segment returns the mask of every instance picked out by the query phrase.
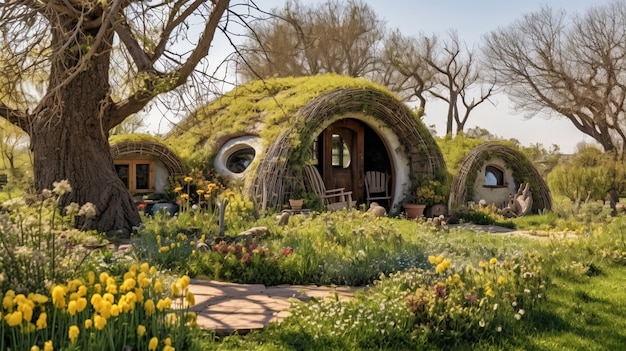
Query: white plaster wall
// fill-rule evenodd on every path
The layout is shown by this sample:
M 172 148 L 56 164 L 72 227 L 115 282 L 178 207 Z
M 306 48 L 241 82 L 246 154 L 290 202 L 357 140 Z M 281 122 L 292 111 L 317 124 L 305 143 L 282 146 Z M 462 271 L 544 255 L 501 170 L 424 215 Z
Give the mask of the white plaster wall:
M 235 179 L 244 179 L 250 172 L 250 170 L 254 167 L 250 166 L 243 172 L 239 173 L 235 173 L 229 170 L 226 166 L 226 162 L 228 161 L 228 157 L 237 151 L 245 148 L 252 147 L 255 151 L 255 157 L 252 163 L 257 163 L 261 154 L 262 156 L 264 150 L 262 140 L 259 136 L 248 136 L 236 137 L 226 142 L 217 153 L 214 162 L 214 168 L 219 174 Z
M 498 206 L 506 205 L 510 195 L 514 195 L 517 191 L 514 178 L 511 170 L 507 168 L 505 162 L 499 158 L 493 158 L 484 163 L 479 170 L 473 188 L 474 190 L 472 200 L 477 203 L 481 200 L 485 200 L 489 204 L 494 204 Z M 484 187 L 485 177 L 485 171 L 487 166 L 493 165 L 503 170 L 505 187 Z
M 168 182 L 169 173 L 167 169 L 163 163 L 159 160 L 154 160 L 154 172 L 155 188 L 155 192 L 161 193 L 165 193 Z

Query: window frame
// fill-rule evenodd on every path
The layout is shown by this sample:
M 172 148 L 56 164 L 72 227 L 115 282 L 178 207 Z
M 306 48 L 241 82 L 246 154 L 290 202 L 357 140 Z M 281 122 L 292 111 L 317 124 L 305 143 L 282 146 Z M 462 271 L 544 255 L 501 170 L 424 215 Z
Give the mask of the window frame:
M 131 194 L 138 193 L 150 193 L 155 191 L 154 160 L 146 159 L 122 159 L 120 160 L 114 160 L 114 165 L 116 166 L 121 165 L 128 166 L 128 182 L 127 186 L 129 191 Z M 136 169 L 137 165 L 141 165 L 143 164 L 147 164 L 149 169 L 148 170 L 148 188 L 144 189 L 137 189 L 137 174 Z
M 496 177 L 497 184 L 493 185 L 491 185 L 485 184 L 485 181 L 483 181 L 483 187 L 488 188 L 502 188 L 507 187 L 507 184 L 505 180 L 505 170 L 498 166 L 493 164 L 490 164 L 485 166 L 484 177 L 486 178 L 488 173 L 493 173 Z M 499 180 L 498 174 L 493 171 L 497 171 L 501 176 Z

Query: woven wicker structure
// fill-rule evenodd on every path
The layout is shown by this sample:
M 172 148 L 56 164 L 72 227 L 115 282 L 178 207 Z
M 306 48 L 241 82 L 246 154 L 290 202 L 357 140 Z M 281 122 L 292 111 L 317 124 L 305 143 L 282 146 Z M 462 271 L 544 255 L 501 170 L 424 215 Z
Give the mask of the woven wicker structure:
M 454 177 L 451 184 L 449 203 L 449 208 L 453 211 L 466 205 L 468 201 L 472 201 L 472 193 L 476 178 L 483 175 L 479 174 L 483 167 L 489 160 L 497 158 L 503 160 L 508 168 L 511 170 L 517 186 L 523 183 L 529 183 L 533 198 L 533 204 L 532 211 L 536 213 L 540 210 L 550 210 L 552 206 L 552 201 L 550 192 L 548 187 L 544 180 L 529 160 L 522 154 L 518 151 L 509 147 L 496 142 L 489 142 L 472 149 L 470 152 L 462 161 L 458 172 Z
M 185 172 L 185 168 L 182 162 L 172 151 L 162 144 L 151 140 L 143 140 L 135 141 L 127 140 L 115 144 L 111 146 L 111 152 L 113 159 L 117 159 L 132 155 L 132 156 L 137 157 L 148 156 L 160 160 L 167 169 L 170 176 L 182 176 Z
M 323 95 L 311 101 L 297 112 L 296 116 L 304 121 L 303 127 L 291 130 L 283 134 L 271 145 L 259 166 L 251 185 L 248 189 L 248 194 L 254 198 L 264 202 L 264 206 L 273 207 L 280 206 L 285 200 L 285 187 L 290 186 L 286 180 L 293 176 L 294 170 L 299 165 L 291 163 L 292 156 L 302 150 L 291 147 L 291 134 L 297 132 L 300 144 L 306 146 L 310 145 L 319 130 L 330 124 L 334 117 L 351 113 L 358 113 L 372 116 L 389 126 L 403 143 L 409 159 L 410 174 L 414 175 L 419 174 L 428 178 L 434 178 L 445 169 L 445 163 L 442 155 L 434 140 L 424 126 L 415 120 L 411 111 L 403 104 L 393 97 L 374 90 L 352 88 L 350 89 L 338 89 Z
M 168 145 L 174 146 L 179 155 L 188 154 L 184 157 L 198 163 L 206 162 L 207 168 L 211 167 L 211 161 L 228 140 L 245 135 L 263 138 L 263 154 L 258 153 L 245 174 L 243 189 L 256 203 L 259 208 L 279 208 L 285 204 L 293 182 L 301 181 L 302 166 L 309 158 L 314 140 L 330 125 L 343 119 L 357 120 L 377 132 L 382 139 L 393 133 L 394 142 L 384 141 L 391 158 L 401 154 L 397 160 L 392 162 L 397 174 L 402 173 L 401 181 L 396 182 L 396 189 L 404 189 L 415 175 L 424 178 L 439 178 L 445 176 L 445 163 L 440 150 L 427 128 L 421 123 L 412 110 L 385 88 L 365 80 L 333 75 L 321 75 L 309 77 L 269 79 L 262 81 L 257 81 L 241 86 L 197 111 L 179 124 L 166 138 Z M 401 194 L 396 194 L 396 201 L 403 200 Z

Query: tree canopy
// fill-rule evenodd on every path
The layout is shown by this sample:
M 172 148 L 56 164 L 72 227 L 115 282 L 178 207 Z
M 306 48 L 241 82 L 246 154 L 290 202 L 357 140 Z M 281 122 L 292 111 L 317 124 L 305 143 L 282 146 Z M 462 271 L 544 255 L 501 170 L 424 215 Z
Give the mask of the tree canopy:
M 590 8 L 584 15 L 567 16 L 565 11 L 544 7 L 540 11 L 528 14 L 509 26 L 494 31 L 485 36 L 484 54 L 487 65 L 494 73 L 499 85 L 505 88 L 516 108 L 531 117 L 541 113 L 569 119 L 577 129 L 593 138 L 607 151 L 613 150 L 622 151 L 626 139 L 626 2 L 615 1 L 604 5 Z
M 132 114 L 141 110 L 158 95 L 201 80 L 206 84 L 208 75 L 204 69 L 207 56 L 216 32 L 225 31 L 228 23 L 244 19 L 233 9 L 252 5 L 246 1 L 234 4 L 227 0 L 176 0 L 172 1 L 96 0 L 55 0 L 47 1 L 28 0 L 0 2 L 0 51 L 3 57 L 2 73 L 10 78 L 11 84 L 4 87 L 0 99 L 0 116 L 23 129 L 30 137 L 34 158 L 34 176 L 37 189 L 50 188 L 56 181 L 68 179 L 74 190 L 64 197 L 64 202 L 94 203 L 99 215 L 89 223 L 77 222 L 79 226 L 102 231 L 120 230 L 128 233 L 141 220 L 129 194 L 115 172 L 108 144 L 109 131 Z

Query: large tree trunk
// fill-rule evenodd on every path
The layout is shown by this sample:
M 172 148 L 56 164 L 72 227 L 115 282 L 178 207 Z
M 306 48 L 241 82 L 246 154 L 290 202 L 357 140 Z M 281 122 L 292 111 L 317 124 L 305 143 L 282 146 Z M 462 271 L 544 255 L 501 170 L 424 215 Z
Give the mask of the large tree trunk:
M 34 155 L 34 170 L 35 186 L 39 190 L 52 187 L 53 182 L 68 179 L 73 190 L 63 198 L 63 205 L 75 202 L 81 205 L 91 201 L 97 208 L 97 217 L 85 223 L 83 219 L 79 219 L 78 228 L 93 229 L 103 232 L 122 231 L 127 234 L 131 232 L 133 226 L 140 225 L 140 217 L 128 191 L 115 172 L 108 142 L 109 132 L 108 113 L 110 100 L 109 95 L 109 48 L 103 48 L 76 77 L 66 80 L 71 72 L 67 67 L 75 67 L 78 61 L 69 50 L 52 63 L 49 92 L 54 92 L 44 102 L 30 129 L 31 145 Z M 110 38 L 109 44 L 112 40 L 112 32 Z

